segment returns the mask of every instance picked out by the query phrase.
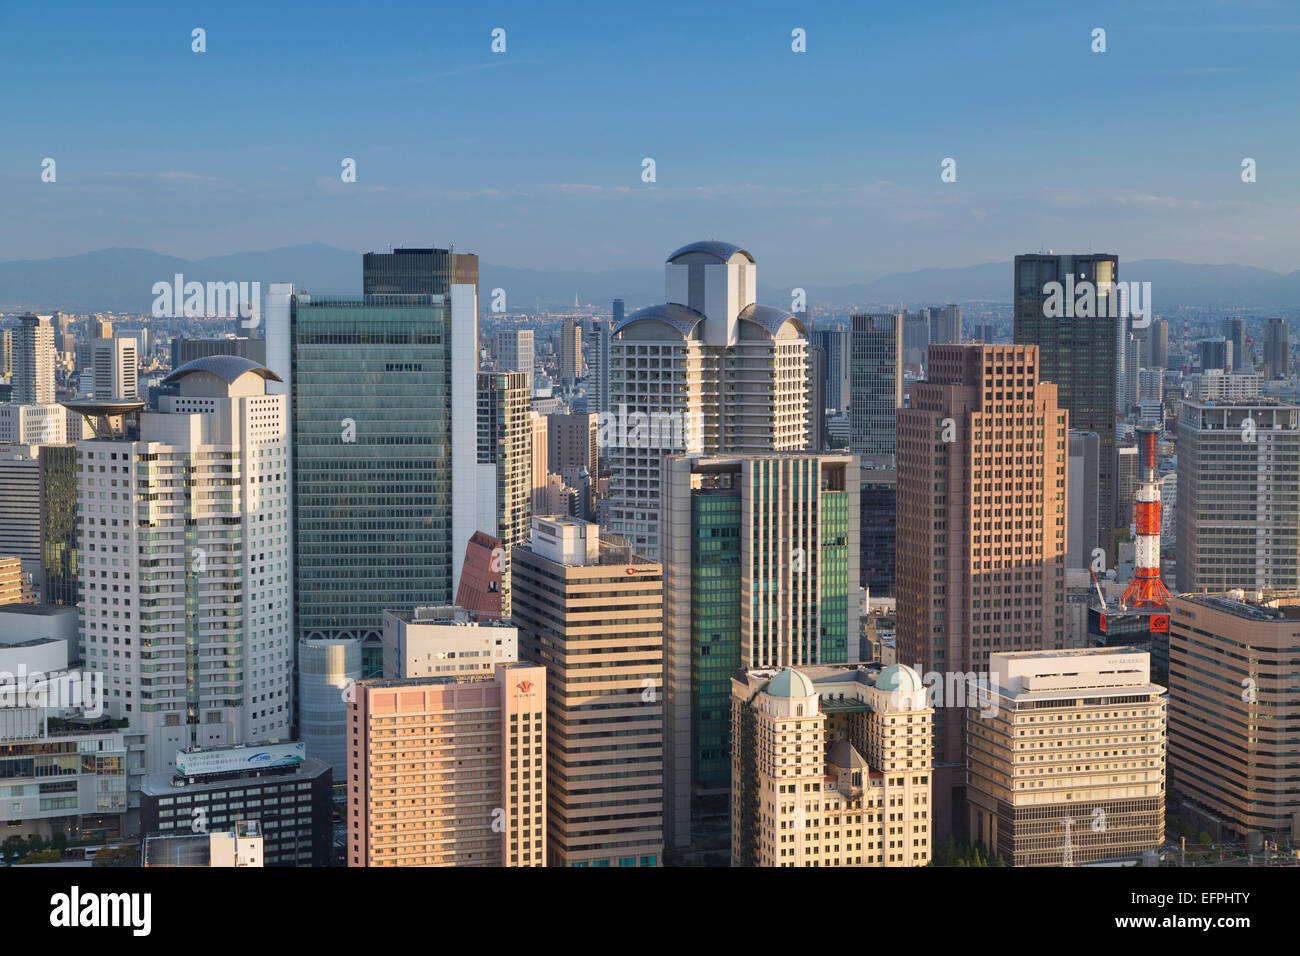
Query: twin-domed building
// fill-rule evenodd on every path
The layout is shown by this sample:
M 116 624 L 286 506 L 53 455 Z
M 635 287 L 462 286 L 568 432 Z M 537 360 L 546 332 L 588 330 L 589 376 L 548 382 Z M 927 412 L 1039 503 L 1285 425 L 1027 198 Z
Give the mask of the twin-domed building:
M 731 243 L 711 240 L 687 244 L 670 255 L 665 266 L 665 302 L 630 314 L 612 330 L 610 345 L 610 415 L 647 415 L 650 428 L 623 427 L 609 430 L 615 438 L 606 448 L 610 463 L 611 528 L 647 557 L 659 560 L 659 458 L 664 452 L 709 454 L 801 450 L 807 447 L 807 331 L 801 319 L 786 310 L 756 303 L 757 262 L 749 252 Z
M 931 859 L 931 727 L 933 714 L 921 676 L 910 667 L 895 664 L 882 669 L 877 665 L 810 666 L 797 668 L 740 670 L 732 679 L 732 866 L 925 866 Z

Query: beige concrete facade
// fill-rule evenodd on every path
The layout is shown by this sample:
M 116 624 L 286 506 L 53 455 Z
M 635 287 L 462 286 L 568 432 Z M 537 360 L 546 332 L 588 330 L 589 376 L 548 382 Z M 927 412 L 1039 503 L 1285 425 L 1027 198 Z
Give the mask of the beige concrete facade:
M 1170 787 L 1182 800 L 1191 802 L 1239 838 L 1253 830 L 1273 839 L 1300 839 L 1300 774 L 1294 728 L 1300 720 L 1300 700 L 1296 696 L 1295 661 L 1300 655 L 1300 594 L 1294 591 L 1248 595 L 1240 591 L 1222 595 L 1175 595 L 1170 624 L 1170 667 L 1169 747 Z
M 514 623 L 518 626 L 521 656 L 547 670 L 550 747 L 548 754 L 549 866 L 659 866 L 663 859 L 663 578 L 661 565 L 636 557 L 621 539 L 600 535 L 597 525 L 568 518 L 535 518 L 532 544 L 513 550 L 516 593 Z
M 931 860 L 931 710 L 921 678 L 910 668 L 896 665 L 880 670 L 863 664 L 740 671 L 732 680 L 732 865 L 774 867 L 874 866 L 881 867 L 925 866 Z
M 492 678 L 426 678 L 358 681 L 349 708 L 347 788 L 348 792 L 348 866 L 544 866 L 546 857 L 546 767 L 545 668 L 519 663 L 495 665 Z
M 1129 647 L 994 654 L 990 659 L 990 683 L 984 700 L 969 710 L 967 791 L 972 842 L 981 842 L 1013 866 L 1060 866 L 1136 856 L 1161 844 L 1164 838 L 1165 768 L 1165 688 L 1151 683 L 1149 655 Z

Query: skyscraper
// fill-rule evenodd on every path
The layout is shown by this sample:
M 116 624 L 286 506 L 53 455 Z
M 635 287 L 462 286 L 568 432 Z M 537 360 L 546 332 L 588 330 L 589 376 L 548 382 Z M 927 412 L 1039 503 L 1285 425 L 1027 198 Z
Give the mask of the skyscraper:
M 1068 866 L 1135 856 L 1160 847 L 1164 840 L 1165 782 L 1165 688 L 1151 682 L 1149 654 L 1128 648 L 1095 648 L 1083 650 L 996 653 L 990 656 L 991 688 L 987 699 L 970 708 L 968 727 L 970 826 L 972 841 L 982 842 L 1012 866 Z M 1024 739 L 1051 735 L 1036 748 Z
M 1229 831 L 1215 838 L 1231 835 L 1243 840 L 1252 833 L 1294 842 L 1300 814 L 1300 782 L 1289 768 L 1293 761 L 1296 700 L 1294 661 L 1300 656 L 1300 594 L 1288 591 L 1262 595 L 1216 594 L 1174 596 L 1169 635 L 1170 647 L 1168 759 L 1171 788 Z
M 439 250 L 401 250 L 391 259 L 368 253 L 365 283 L 370 289 L 433 280 L 432 293 L 389 293 L 358 296 L 296 296 L 290 284 L 271 285 L 266 314 L 269 364 L 283 380 L 292 402 L 296 627 L 300 638 L 356 638 L 378 646 L 385 608 L 451 604 L 467 542 L 478 528 L 477 435 L 477 394 L 477 309 L 474 284 L 449 281 L 439 263 L 455 272 L 469 257 L 449 258 Z
M 815 452 L 824 449 L 826 426 L 825 397 L 827 366 L 826 351 L 819 345 L 810 345 L 808 351 L 808 413 L 809 417 L 807 449 Z
M 173 371 L 163 383 L 178 383 L 179 394 L 160 398 L 160 411 L 139 413 L 138 439 L 123 435 L 79 441 L 78 514 L 80 523 L 81 629 L 86 667 L 105 673 L 104 693 L 111 713 L 127 719 L 146 736 L 145 767 L 151 773 L 173 768 L 177 750 L 288 738 L 291 723 L 292 623 L 288 421 L 287 398 L 266 392 L 276 374 L 250 360 L 223 356 L 201 359 Z
M 898 411 L 898 540 L 907 544 L 897 549 L 897 655 L 921 672 L 978 673 L 987 669 L 990 653 L 1063 647 L 1068 413 L 1058 407 L 1056 385 L 1041 380 L 1038 348 L 1020 345 L 930 346 L 928 380 L 910 385 L 910 406 Z M 962 701 L 949 701 L 934 714 L 936 772 L 948 792 L 963 785 L 964 733 Z M 957 826 L 962 826 L 959 793 L 954 795 Z M 946 833 L 949 819 L 935 819 L 941 834 Z M 936 801 L 950 799 L 936 789 Z
M 673 845 L 685 846 L 702 823 L 725 821 L 730 773 L 730 679 L 737 668 L 840 664 L 856 658 L 858 631 L 858 470 L 855 458 L 842 454 L 768 454 L 666 457 L 663 475 L 663 538 L 666 580 L 667 737 L 666 782 L 669 839 Z
M 347 777 L 348 866 L 357 867 L 392 866 L 546 866 L 546 669 L 519 663 L 495 664 L 492 677 L 426 677 L 358 681 L 349 711 L 348 748 L 354 755 Z
M 93 395 L 96 400 L 133 400 L 139 397 L 137 384 L 138 368 L 138 353 L 137 340 L 133 338 L 115 337 L 95 340 L 92 344 L 93 384 Z
M 896 412 L 902 405 L 903 314 L 855 314 L 851 318 L 852 352 L 852 386 L 850 409 L 852 428 L 850 449 L 855 454 L 866 457 L 891 456 L 895 454 Z
M 501 371 L 514 371 L 528 374 L 531 380 L 535 368 L 534 331 L 530 329 L 506 329 L 496 332 L 497 369 Z
M 1176 520 L 1177 591 L 1182 592 L 1223 592 L 1239 588 L 1251 591 L 1265 588 L 1300 589 L 1300 502 L 1295 489 L 1300 478 L 1300 407 L 1259 397 L 1221 404 L 1184 399 L 1177 426 L 1178 480 Z
M 935 344 L 961 344 L 963 339 L 962 330 L 962 309 L 960 305 L 948 304 L 944 306 L 930 308 L 931 342 Z
M 1220 335 L 1212 338 L 1204 340 L 1199 343 L 1199 351 L 1202 370 L 1219 370 L 1225 373 L 1230 373 L 1234 367 L 1233 342 Z
M 826 373 L 823 400 L 824 408 L 840 412 L 849 410 L 852 382 L 852 367 L 851 334 L 849 330 L 842 327 L 818 330 L 812 333 L 811 342 L 824 350 L 826 355 Z
M 1067 516 L 1067 567 L 1071 569 L 1090 568 L 1093 560 L 1092 551 L 1097 545 L 1090 532 L 1097 524 L 1098 497 L 1099 441 L 1095 433 L 1070 430 L 1069 434 Z
M 1168 321 L 1156 318 L 1152 320 L 1146 331 L 1146 342 L 1147 366 L 1152 369 L 1164 370 L 1168 365 Z
M 12 399 L 14 404 L 25 405 L 47 405 L 55 402 L 55 356 L 53 330 L 48 316 L 27 313 L 21 317 L 13 338 L 13 376 Z
M 530 419 L 530 376 L 521 372 L 478 372 L 478 505 L 480 512 L 475 532 L 484 531 L 502 540 L 502 571 L 501 614 L 508 618 L 511 612 L 510 547 L 527 542 L 530 527 L 532 490 L 532 431 Z
M 1097 433 L 1099 441 L 1099 524 L 1095 544 L 1106 552 L 1108 568 L 1115 565 L 1115 429 L 1118 394 L 1118 369 L 1125 356 L 1117 351 L 1122 334 L 1128 330 L 1113 299 L 1117 295 L 1118 257 L 1105 254 L 1077 255 L 1031 254 L 1016 256 L 1014 282 L 1014 342 L 1019 345 L 1038 345 L 1041 358 L 1039 381 L 1054 383 L 1058 387 L 1060 407 L 1068 412 L 1070 428 Z M 1066 293 L 1061 315 L 1049 315 L 1050 283 L 1061 283 Z M 1092 309 L 1075 308 L 1073 292 L 1087 281 L 1095 294 Z
M 513 550 L 516 597 L 514 623 L 518 626 L 521 657 L 545 670 L 547 719 L 548 866 L 660 866 L 663 852 L 664 693 L 663 575 L 661 565 L 642 559 L 620 539 L 601 536 L 597 525 L 572 519 L 534 519 L 531 542 Z
M 612 329 L 623 319 L 623 300 L 617 298 L 614 302 L 614 317 L 612 321 L 603 317 L 595 317 L 591 319 L 589 341 L 589 359 L 587 401 L 587 411 L 596 414 L 609 411 L 610 380 L 610 340 Z
M 1224 320 L 1222 324 L 1222 335 L 1232 346 L 1231 354 L 1232 360 L 1230 371 L 1239 371 L 1250 365 L 1250 360 L 1246 353 L 1245 320 L 1240 317 L 1233 317 Z
M 474 285 L 475 303 L 479 301 L 479 271 L 478 256 L 473 254 L 456 254 L 451 249 L 427 248 L 397 248 L 388 253 L 366 253 L 363 257 L 363 295 L 397 294 L 404 295 L 446 295 L 453 285 Z
M 577 379 L 582 378 L 582 327 L 577 319 L 570 317 L 563 321 L 559 336 L 558 361 L 558 373 L 562 383 L 570 388 Z
M 1264 359 L 1269 379 L 1285 378 L 1289 373 L 1289 333 L 1287 319 L 1279 317 L 1270 317 L 1267 322 L 1264 346 Z
M 547 503 L 548 494 L 547 489 L 549 445 L 549 417 L 530 410 L 529 416 L 532 439 L 531 450 L 531 513 L 536 514 L 548 514 Z
M 632 543 L 638 553 L 657 560 L 660 553 L 660 456 L 665 453 L 714 454 L 749 453 L 805 449 L 807 442 L 807 331 L 791 312 L 754 303 L 757 267 L 750 253 L 726 242 L 706 241 L 683 246 L 670 256 L 665 266 L 667 303 L 636 311 L 615 329 L 611 349 L 611 413 L 618 415 L 606 449 L 610 465 L 610 521 L 612 530 Z
M 39 457 L 40 478 L 41 568 L 41 598 L 43 603 L 53 605 L 76 606 L 78 602 L 78 498 L 77 451 L 75 444 L 52 444 L 41 447 Z

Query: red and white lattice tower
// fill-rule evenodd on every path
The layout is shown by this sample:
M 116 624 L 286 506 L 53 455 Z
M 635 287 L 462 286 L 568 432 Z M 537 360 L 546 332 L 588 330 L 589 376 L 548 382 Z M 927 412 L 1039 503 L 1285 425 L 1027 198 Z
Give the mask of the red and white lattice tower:
M 1135 495 L 1136 547 L 1134 579 L 1123 593 L 1121 604 L 1130 608 L 1149 607 L 1169 609 L 1170 595 L 1160 577 L 1161 494 L 1156 469 L 1156 445 L 1158 429 L 1139 426 L 1136 430 L 1138 441 L 1140 481 Z

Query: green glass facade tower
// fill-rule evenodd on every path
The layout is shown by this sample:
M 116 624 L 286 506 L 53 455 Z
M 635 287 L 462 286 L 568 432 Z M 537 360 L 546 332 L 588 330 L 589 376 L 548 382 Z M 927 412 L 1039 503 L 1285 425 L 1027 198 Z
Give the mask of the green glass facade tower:
M 710 848 L 712 839 L 726 840 L 731 766 L 730 735 L 731 679 L 738 668 L 844 663 L 857 656 L 859 527 L 857 458 L 849 455 L 788 452 L 737 456 L 666 456 L 664 467 L 662 534 L 665 545 L 666 715 L 665 788 L 669 846 Z

